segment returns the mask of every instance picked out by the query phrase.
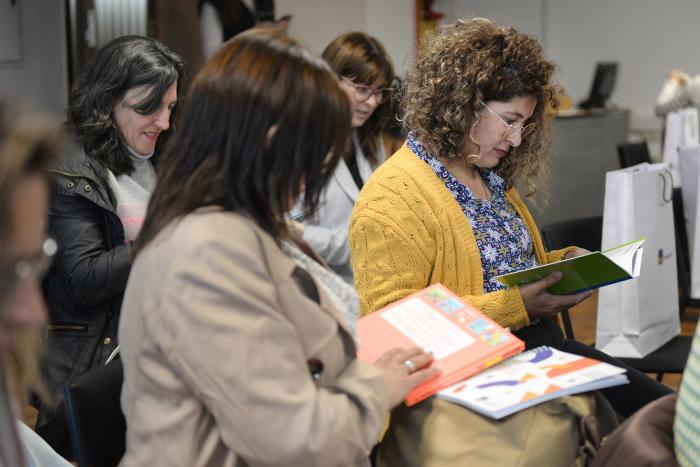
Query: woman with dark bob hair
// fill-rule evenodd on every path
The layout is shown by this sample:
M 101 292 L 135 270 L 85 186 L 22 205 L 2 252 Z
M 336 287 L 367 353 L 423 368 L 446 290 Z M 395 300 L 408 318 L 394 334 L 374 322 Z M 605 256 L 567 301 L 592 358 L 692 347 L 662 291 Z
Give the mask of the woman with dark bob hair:
M 49 323 L 47 331 L 47 373 L 49 386 L 60 402 L 64 387 L 91 367 L 104 364 L 117 347 L 117 327 L 123 294 L 129 272 L 132 243 L 139 233 L 150 195 L 155 185 L 154 163 L 171 137 L 175 115 L 175 105 L 185 86 L 185 69 L 182 59 L 154 39 L 127 35 L 114 40 L 103 47 L 78 79 L 70 95 L 67 126 L 75 143 L 50 169 L 53 178 L 49 216 L 49 233 L 58 242 L 58 252 L 43 285 L 49 308 Z M 60 452 L 65 453 L 69 445 L 63 406 L 61 402 L 52 408 L 42 404 L 36 430 Z
M 328 185 L 322 194 L 318 209 L 313 216 L 307 216 L 303 219 L 304 239 L 328 264 L 338 274 L 349 284 L 353 283 L 347 232 L 352 210 L 361 189 L 372 173 L 386 159 L 382 142 L 382 132 L 390 113 L 394 74 L 392 62 L 382 43 L 375 38 L 363 32 L 348 32 L 337 37 L 324 50 L 322 56 L 339 78 L 341 86 L 347 96 L 351 109 L 352 144 L 349 144 Z
M 406 78 L 405 124 L 410 133 L 406 144 L 378 170 L 362 191 L 352 216 L 349 235 L 355 279 L 364 315 L 439 281 L 525 341 L 527 348 L 545 345 L 626 367 L 631 384 L 602 391 L 617 412 L 627 417 L 648 402 L 670 392 L 668 388 L 588 345 L 564 338 L 555 315 L 587 298 L 591 292 L 562 296 L 551 295 L 546 290 L 560 279 L 557 272 L 533 284 L 507 289 L 494 276 L 586 253 L 576 247 L 546 252 L 537 228 L 515 186 L 522 187 L 528 196 L 544 189 L 550 150 L 551 121 L 557 105 L 556 87 L 551 83 L 556 65 L 544 57 L 542 47 L 534 38 L 510 28 L 500 27 L 487 19 L 459 20 L 425 42 L 414 67 Z M 452 410 L 441 401 L 429 402 L 410 410 Z
M 303 191 L 303 204 L 312 213 L 351 136 L 348 99 L 327 64 L 299 47 L 294 40 L 276 31 L 253 29 L 230 39 L 205 65 L 193 82 L 177 135 L 166 153 L 146 218 L 126 292 L 119 331 L 125 379 L 121 399 L 127 423 L 125 466 L 286 465 L 301 466 L 368 465 L 367 457 L 391 408 L 399 403 L 411 388 L 438 372 L 427 368 L 433 358 L 416 348 L 389 351 L 373 365 L 356 360 L 356 343 L 342 311 L 319 278 L 333 274 L 287 223 L 288 210 Z

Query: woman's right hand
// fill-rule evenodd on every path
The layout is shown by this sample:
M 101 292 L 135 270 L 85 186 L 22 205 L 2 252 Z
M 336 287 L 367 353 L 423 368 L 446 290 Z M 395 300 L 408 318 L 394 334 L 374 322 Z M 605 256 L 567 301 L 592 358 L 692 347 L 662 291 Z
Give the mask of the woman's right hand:
M 435 367 L 428 367 L 433 361 L 433 354 L 415 347 L 407 349 L 393 349 L 386 352 L 375 361 L 375 365 L 384 370 L 384 375 L 389 397 L 390 408 L 393 408 L 400 404 L 411 389 L 421 383 L 438 375 L 441 371 Z
M 520 289 L 521 296 L 530 320 L 540 319 L 553 316 L 562 311 L 576 305 L 592 295 L 593 291 L 587 291 L 576 294 L 566 295 L 554 295 L 547 292 L 548 288 L 555 284 L 563 278 L 563 274 L 557 271 L 536 282 L 521 286 Z

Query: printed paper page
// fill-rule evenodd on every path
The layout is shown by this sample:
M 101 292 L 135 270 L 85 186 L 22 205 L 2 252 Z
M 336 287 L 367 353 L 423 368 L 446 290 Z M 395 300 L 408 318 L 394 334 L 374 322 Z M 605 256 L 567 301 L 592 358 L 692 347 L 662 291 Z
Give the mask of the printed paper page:
M 623 369 L 601 362 L 564 352 L 548 347 L 542 347 L 525 352 L 460 383 L 438 392 L 448 398 L 490 411 L 495 411 L 515 406 L 547 394 L 568 393 L 567 389 L 578 387 L 585 387 L 591 383 L 615 377 L 624 373 Z
M 646 240 L 642 239 L 604 251 L 603 254 L 622 268 L 629 274 L 636 278 L 639 274 L 643 250 L 641 246 Z
M 471 345 L 475 341 L 470 335 L 443 315 L 419 299 L 415 298 L 402 303 L 398 306 L 381 314 L 383 318 L 422 348 L 433 353 L 435 359 L 442 359 Z

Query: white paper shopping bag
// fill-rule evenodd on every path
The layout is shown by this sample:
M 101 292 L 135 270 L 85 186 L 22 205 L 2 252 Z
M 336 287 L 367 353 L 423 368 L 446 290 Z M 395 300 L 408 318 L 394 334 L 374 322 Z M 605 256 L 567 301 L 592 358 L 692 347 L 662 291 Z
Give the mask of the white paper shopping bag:
M 699 129 L 699 120 L 697 107 L 679 109 L 669 113 L 666 118 L 662 159 L 669 166 L 674 179 L 674 187 L 681 187 L 681 176 L 679 166 L 679 158 L 678 151 L 680 147 L 700 144 Z
M 683 147 L 678 150 L 685 224 L 688 241 L 691 279 L 690 290 L 690 298 L 700 298 L 700 227 L 698 223 L 700 219 L 698 196 L 700 188 L 700 144 L 691 146 Z
M 600 289 L 599 296 L 596 337 L 596 348 L 616 357 L 644 357 L 680 333 L 677 277 L 672 199 L 672 176 L 667 164 L 645 164 L 606 173 L 606 182 L 602 244 L 602 250 L 636 238 L 646 237 L 641 273 L 638 278 Z

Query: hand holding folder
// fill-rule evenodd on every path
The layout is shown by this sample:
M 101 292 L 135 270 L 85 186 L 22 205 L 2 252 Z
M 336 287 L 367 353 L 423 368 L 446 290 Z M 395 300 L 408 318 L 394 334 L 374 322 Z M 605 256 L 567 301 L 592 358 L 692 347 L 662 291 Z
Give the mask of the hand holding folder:
M 358 358 L 371 363 L 391 348 L 419 347 L 432 352 L 434 359 L 433 365 L 441 371 L 439 375 L 415 387 L 406 397 L 407 404 L 412 405 L 432 395 L 439 390 L 464 379 L 523 350 L 525 343 L 440 284 L 435 284 L 359 320 L 358 329 L 360 343 Z
M 513 287 L 538 281 L 556 271 L 563 273 L 563 278 L 548 289 L 551 294 L 559 295 L 583 292 L 630 279 L 639 276 L 642 262 L 643 244 L 646 239 L 643 238 L 624 244 L 602 252 L 594 252 L 525 270 L 495 277 L 498 281 L 509 287 Z

